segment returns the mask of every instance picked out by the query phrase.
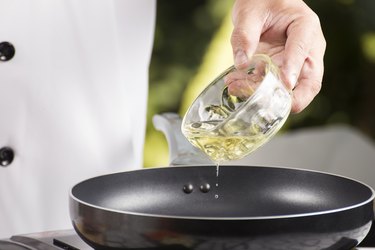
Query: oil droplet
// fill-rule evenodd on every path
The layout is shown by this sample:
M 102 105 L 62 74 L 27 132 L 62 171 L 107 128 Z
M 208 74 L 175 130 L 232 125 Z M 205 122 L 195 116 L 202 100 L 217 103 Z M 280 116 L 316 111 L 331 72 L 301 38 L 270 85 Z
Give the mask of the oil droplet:
M 200 186 L 200 188 L 201 192 L 205 193 L 209 192 L 210 188 L 210 185 L 207 183 L 203 184 Z
M 191 184 L 187 184 L 183 186 L 183 191 L 187 194 L 189 194 L 193 192 L 193 185 Z
M 217 189 L 217 193 L 218 192 L 219 180 L 219 163 L 216 163 L 216 183 L 215 185 Z M 215 194 L 215 199 L 218 199 L 219 195 L 217 194 Z

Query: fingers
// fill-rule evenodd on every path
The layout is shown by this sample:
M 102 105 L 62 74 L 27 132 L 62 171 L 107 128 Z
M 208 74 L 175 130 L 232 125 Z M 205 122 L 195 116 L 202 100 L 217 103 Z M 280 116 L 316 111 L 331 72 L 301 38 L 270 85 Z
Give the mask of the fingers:
M 321 82 L 317 80 L 309 79 L 304 78 L 306 79 L 301 80 L 299 85 L 298 86 L 293 92 L 293 96 L 291 112 L 294 113 L 298 113 L 305 109 L 319 92 L 321 88 Z
M 303 67 L 308 56 L 314 53 L 317 58 L 323 58 L 325 47 L 325 41 L 321 31 L 319 19 L 316 14 L 309 10 L 308 9 L 306 14 L 301 16 L 290 24 L 287 30 L 287 40 L 285 45 L 285 49 L 282 66 L 282 74 L 285 82 L 290 89 L 293 89 L 296 85 Z
M 314 98 L 319 92 L 321 88 L 324 68 L 323 61 L 322 57 L 317 57 L 314 53 L 312 56 L 307 58 L 302 68 L 301 74 L 297 84 L 293 92 L 292 108 L 291 111 L 293 113 L 299 113 L 309 105 Z
M 237 69 L 245 69 L 248 65 L 249 59 L 254 53 L 258 45 L 259 41 L 266 18 L 266 13 L 260 8 L 253 8 L 258 5 L 250 5 L 247 3 L 245 3 L 249 1 L 237 0 L 233 8 L 233 22 L 234 28 L 231 37 L 231 42 L 233 51 L 234 59 L 234 64 Z
M 326 47 L 326 42 L 317 15 L 310 10 L 300 19 L 295 21 L 288 27 L 283 62 L 281 71 L 283 80 L 290 89 L 293 89 L 292 113 L 299 113 L 308 106 L 321 89 L 324 69 L 323 59 Z
M 281 78 L 289 89 L 293 91 L 293 97 L 292 112 L 296 113 L 302 111 L 313 99 L 317 95 L 321 88 L 324 67 L 323 60 L 326 44 L 318 16 L 302 1 L 275 0 L 271 1 L 236 0 L 233 10 L 233 21 L 234 27 L 231 39 L 234 57 L 234 63 L 237 69 L 246 69 L 249 64 L 249 58 L 257 51 L 271 55 L 275 58 L 280 59 L 278 64 L 281 68 Z
M 236 82 L 232 82 L 232 84 L 228 85 L 228 91 L 230 95 L 238 97 L 245 100 L 251 96 L 253 94 L 254 90 L 247 82 L 243 81 L 234 81 Z

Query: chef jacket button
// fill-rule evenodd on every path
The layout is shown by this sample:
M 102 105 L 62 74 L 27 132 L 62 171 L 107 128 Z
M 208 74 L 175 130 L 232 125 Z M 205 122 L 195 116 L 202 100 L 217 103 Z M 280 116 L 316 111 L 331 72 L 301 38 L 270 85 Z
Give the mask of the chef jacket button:
M 15 49 L 13 45 L 11 43 L 7 42 L 1 42 L 0 45 L 0 61 L 8 61 L 12 59 L 14 57 L 15 53 Z
M 0 166 L 5 167 L 11 164 L 14 158 L 14 151 L 9 147 L 4 147 L 0 149 Z

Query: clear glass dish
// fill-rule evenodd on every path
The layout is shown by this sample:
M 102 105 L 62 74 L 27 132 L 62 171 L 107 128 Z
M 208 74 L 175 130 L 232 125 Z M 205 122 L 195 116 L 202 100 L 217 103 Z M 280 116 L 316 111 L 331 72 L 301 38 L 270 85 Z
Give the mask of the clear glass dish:
M 257 54 L 252 57 L 247 70 L 237 70 L 233 65 L 227 69 L 205 88 L 192 104 L 184 116 L 181 129 L 185 137 L 195 146 L 202 150 L 216 163 L 239 159 L 249 154 L 268 141 L 282 127 L 290 113 L 292 97 L 280 78 L 279 69 L 266 54 Z

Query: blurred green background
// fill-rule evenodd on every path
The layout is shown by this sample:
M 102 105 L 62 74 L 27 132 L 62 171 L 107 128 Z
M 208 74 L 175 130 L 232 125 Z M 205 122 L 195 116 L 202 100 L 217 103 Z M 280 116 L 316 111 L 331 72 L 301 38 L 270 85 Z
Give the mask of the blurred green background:
M 168 164 L 168 147 L 164 135 L 160 132 L 155 130 L 152 123 L 152 117 L 156 114 L 167 112 L 175 112 L 183 116 L 187 108 L 200 91 L 223 70 L 233 64 L 230 43 L 230 36 L 232 28 L 231 17 L 231 8 L 234 0 L 196 0 L 184 1 L 158 0 L 157 5 L 157 16 L 154 46 L 150 68 L 150 78 L 147 124 L 147 128 L 144 155 L 144 167 L 164 166 Z M 369 0 L 310 0 L 305 2 L 318 14 L 327 43 L 327 48 L 325 56 L 325 72 L 321 91 L 311 104 L 301 113 L 291 115 L 283 129 L 292 130 L 314 126 L 322 126 L 335 123 L 344 123 L 355 127 L 375 141 L 375 1 Z

